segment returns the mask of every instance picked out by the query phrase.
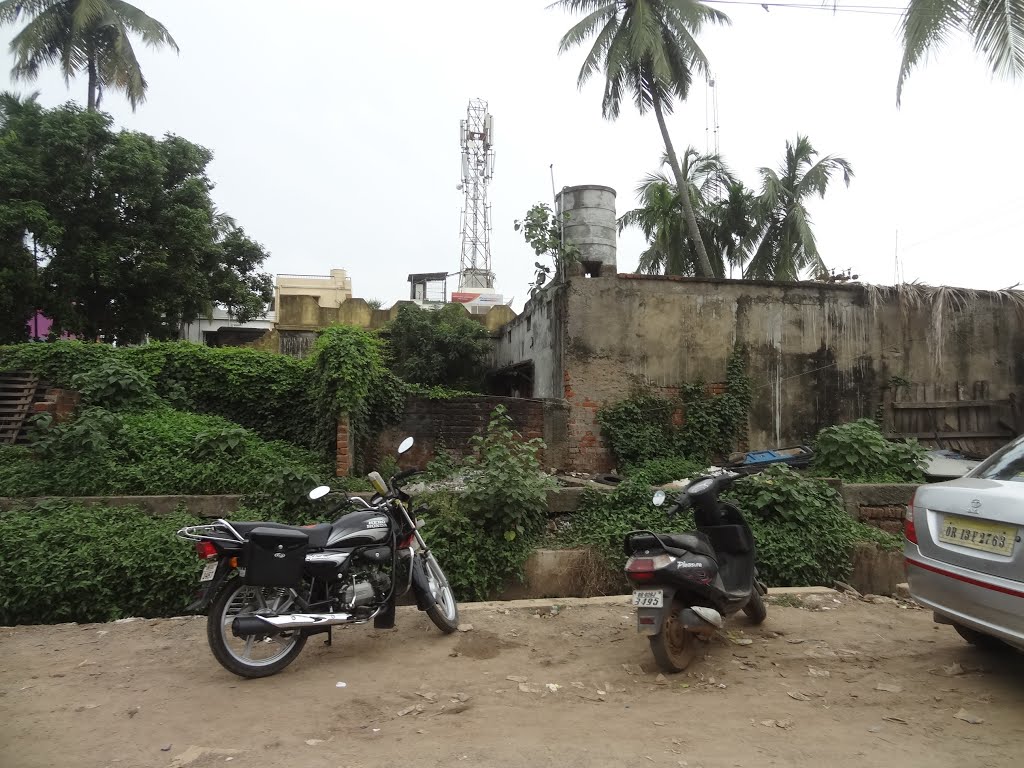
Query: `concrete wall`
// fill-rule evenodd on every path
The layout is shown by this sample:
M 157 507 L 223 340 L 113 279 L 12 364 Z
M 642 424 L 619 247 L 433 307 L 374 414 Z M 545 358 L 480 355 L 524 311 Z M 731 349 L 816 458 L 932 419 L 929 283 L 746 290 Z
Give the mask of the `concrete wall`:
M 565 316 L 565 288 L 544 291 L 538 298 L 527 303 L 522 314 L 500 329 L 496 339 L 492 367 L 500 376 L 511 368 L 526 362 L 530 365 L 529 377 L 532 385 L 526 395 L 537 398 L 560 398 L 564 397 L 562 369 L 562 344 Z
M 918 383 L 987 381 L 992 399 L 1024 394 L 1024 325 L 1016 307 L 992 294 L 981 294 L 964 306 L 948 301 L 940 314 L 932 303 L 904 304 L 890 296 L 874 304 L 867 287 L 855 285 L 780 283 L 620 275 L 614 278 L 573 279 L 552 299 L 558 311 L 543 312 L 531 307 L 504 331 L 495 354 L 496 368 L 532 360 L 539 394 L 549 395 L 560 377 L 563 397 L 571 404 L 570 443 L 575 451 L 570 466 L 584 470 L 610 470 L 612 461 L 601 441 L 595 417 L 599 407 L 626 398 L 633 382 L 644 383 L 667 392 L 687 381 L 722 382 L 732 345 L 738 341 L 748 349 L 753 390 L 748 439 L 751 449 L 807 442 L 824 426 L 876 414 L 892 376 Z

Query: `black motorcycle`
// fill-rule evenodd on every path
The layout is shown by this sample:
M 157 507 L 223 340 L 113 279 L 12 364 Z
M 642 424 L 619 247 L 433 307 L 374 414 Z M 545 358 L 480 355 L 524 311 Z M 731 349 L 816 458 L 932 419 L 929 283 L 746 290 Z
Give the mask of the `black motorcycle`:
M 386 481 L 375 471 L 368 476 L 376 492 L 369 502 L 359 497 L 343 497 L 342 504 L 361 507 L 329 523 L 300 527 L 267 522 L 230 522 L 221 518 L 211 525 L 189 526 L 178 531 L 178 537 L 195 542 L 196 551 L 205 562 L 197 598 L 188 610 L 207 611 L 207 639 L 215 658 L 229 671 L 246 678 L 266 677 L 281 671 L 296 658 L 311 635 L 326 633 L 329 646 L 333 626 L 373 622 L 376 628 L 394 627 L 396 600 L 412 589 L 418 606 L 443 633 L 453 633 L 458 627 L 458 606 L 445 575 L 418 530 L 420 523 L 410 512 L 411 498 L 401 490 L 401 482 L 419 471 L 410 469 Z M 308 494 L 314 500 L 328 497 L 332 489 L 322 485 Z M 414 442 L 408 437 L 399 448 L 399 453 L 407 452 Z
M 638 631 L 649 637 L 651 649 L 660 669 L 668 673 L 683 671 L 695 657 L 699 640 L 706 640 L 723 625 L 725 617 L 743 610 L 754 624 L 761 624 L 768 614 L 762 597 L 767 591 L 755 569 L 755 542 L 751 530 L 739 508 L 731 502 L 719 500 L 719 493 L 732 485 L 738 474 L 728 473 L 700 477 L 681 492 L 667 511 L 669 516 L 693 507 L 697 531 L 679 534 L 660 534 L 644 530 L 632 531 L 626 535 L 624 543 L 627 556 L 626 575 L 634 588 L 632 603 L 638 610 Z M 664 504 L 667 494 L 659 489 L 653 499 L 656 506 Z

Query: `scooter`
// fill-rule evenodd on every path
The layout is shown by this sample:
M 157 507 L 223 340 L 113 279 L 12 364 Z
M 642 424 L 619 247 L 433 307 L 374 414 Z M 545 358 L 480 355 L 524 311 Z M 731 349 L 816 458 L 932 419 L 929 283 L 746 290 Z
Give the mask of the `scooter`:
M 707 641 L 724 623 L 724 618 L 742 610 L 755 625 L 766 620 L 767 610 L 762 597 L 768 591 L 755 569 L 755 538 L 741 511 L 733 502 L 719 500 L 719 494 L 733 485 L 739 474 L 730 472 L 699 477 L 681 491 L 666 512 L 670 517 L 689 508 L 694 510 L 696 531 L 678 534 L 660 534 L 645 530 L 632 531 L 625 535 L 624 546 L 628 559 L 624 571 L 633 588 L 632 603 L 638 611 L 638 632 L 647 636 L 658 667 L 667 674 L 683 671 L 695 657 L 700 641 Z M 660 489 L 654 494 L 653 503 L 660 508 L 668 498 Z

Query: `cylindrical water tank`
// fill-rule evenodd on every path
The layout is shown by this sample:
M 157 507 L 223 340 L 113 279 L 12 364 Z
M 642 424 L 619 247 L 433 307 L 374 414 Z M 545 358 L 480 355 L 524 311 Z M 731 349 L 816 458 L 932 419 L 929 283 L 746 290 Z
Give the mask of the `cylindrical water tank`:
M 616 191 L 610 187 L 595 185 L 564 187 L 558 196 L 558 212 L 570 214 L 564 221 L 564 237 L 566 243 L 575 245 L 579 250 L 579 261 L 587 275 L 614 275 L 617 271 L 616 251 L 617 245 L 616 210 Z

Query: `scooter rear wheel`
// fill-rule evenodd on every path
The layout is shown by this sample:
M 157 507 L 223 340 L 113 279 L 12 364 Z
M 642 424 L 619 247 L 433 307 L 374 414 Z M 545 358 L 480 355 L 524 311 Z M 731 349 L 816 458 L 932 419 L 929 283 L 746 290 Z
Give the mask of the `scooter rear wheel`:
M 693 660 L 696 655 L 698 640 L 695 635 L 687 631 L 678 620 L 679 613 L 686 607 L 679 600 L 674 600 L 671 607 L 670 614 L 666 616 L 659 633 L 649 638 L 652 653 L 660 670 L 666 673 L 676 673 L 684 671 Z

